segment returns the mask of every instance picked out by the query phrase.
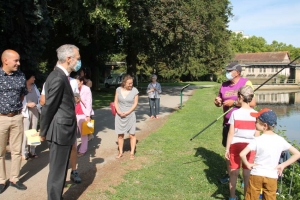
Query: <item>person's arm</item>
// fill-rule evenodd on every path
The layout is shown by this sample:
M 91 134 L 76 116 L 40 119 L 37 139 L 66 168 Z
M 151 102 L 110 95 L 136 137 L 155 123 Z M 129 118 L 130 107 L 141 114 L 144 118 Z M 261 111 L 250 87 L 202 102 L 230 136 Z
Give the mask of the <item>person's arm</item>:
M 90 121 L 90 116 L 92 112 L 92 94 L 90 89 L 88 87 L 87 89 L 84 97 L 84 101 L 86 102 L 84 102 L 86 110 L 86 114 L 85 112 L 86 117 L 86 121 Z
M 162 92 L 160 83 L 157 83 L 156 91 L 159 93 L 161 93 Z
M 115 93 L 115 96 L 114 101 L 115 107 L 117 114 L 121 116 L 121 113 L 119 109 L 118 102 L 118 90 L 117 92 L 118 88 Z
M 243 149 L 240 153 L 239 155 L 240 155 L 242 161 L 249 170 L 251 170 L 254 166 L 258 165 L 254 163 L 249 163 L 246 156 L 247 156 L 247 155 L 251 150 L 249 146 L 249 145 Z
M 283 171 L 286 167 L 290 165 L 296 161 L 300 159 L 300 153 L 295 147 L 291 146 L 288 150 L 292 153 L 292 155 L 289 159 L 282 163 L 278 165 L 275 169 L 277 169 L 279 177 L 280 176 L 281 176 Z
M 231 145 L 234 134 L 234 124 L 230 124 L 229 132 L 228 133 L 226 146 L 225 155 L 226 159 L 229 160 L 230 158 L 230 152 L 229 154 L 230 145 Z
M 44 106 L 45 102 L 45 96 L 46 95 L 42 94 L 40 96 L 40 105 L 43 106 Z
M 260 136 L 260 131 L 256 130 L 254 136 L 256 137 Z
M 46 137 L 47 133 L 48 130 L 52 120 L 53 120 L 54 116 L 60 105 L 63 96 L 64 86 L 65 88 L 64 81 L 61 77 L 56 77 L 49 83 L 49 87 L 46 102 L 43 107 L 41 115 L 40 126 L 41 131 L 40 132 L 40 136 L 42 137 Z
M 130 110 L 125 113 L 125 116 L 129 115 L 130 113 L 134 111 L 137 106 L 138 102 L 138 96 L 137 94 L 134 98 L 134 103 Z
M 153 92 L 155 90 L 150 86 L 152 86 L 151 83 L 149 83 L 147 89 L 147 93 Z

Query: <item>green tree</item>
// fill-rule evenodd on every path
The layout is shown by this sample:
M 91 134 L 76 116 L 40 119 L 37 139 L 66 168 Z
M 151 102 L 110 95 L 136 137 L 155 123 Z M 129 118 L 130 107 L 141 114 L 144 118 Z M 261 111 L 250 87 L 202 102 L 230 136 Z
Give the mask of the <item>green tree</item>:
M 35 69 L 39 61 L 40 56 L 45 49 L 49 36 L 49 31 L 52 24 L 48 15 L 47 4 L 47 0 L 28 0 L 8 1 L 0 0 L 0 50 L 2 52 L 6 49 L 11 49 L 15 50 L 20 54 L 21 58 L 21 69 Z

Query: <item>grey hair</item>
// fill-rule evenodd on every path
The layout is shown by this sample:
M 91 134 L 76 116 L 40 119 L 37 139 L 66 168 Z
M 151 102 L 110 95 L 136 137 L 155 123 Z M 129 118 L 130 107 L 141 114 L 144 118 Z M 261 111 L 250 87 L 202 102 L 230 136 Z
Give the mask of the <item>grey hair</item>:
M 74 45 L 68 44 L 66 44 L 61 46 L 56 50 L 57 54 L 58 60 L 59 63 L 63 63 L 65 62 L 67 57 L 71 57 L 75 56 L 74 51 L 74 49 L 77 49 L 79 52 L 79 48 Z
M 152 78 L 156 78 L 157 80 L 157 75 L 154 74 L 150 77 Z

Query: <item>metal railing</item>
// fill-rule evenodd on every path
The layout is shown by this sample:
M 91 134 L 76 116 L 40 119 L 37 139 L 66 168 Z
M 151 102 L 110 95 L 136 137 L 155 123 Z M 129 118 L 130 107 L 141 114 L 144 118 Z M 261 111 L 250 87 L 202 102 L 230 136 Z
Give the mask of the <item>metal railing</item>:
M 180 94 L 180 107 L 178 108 L 182 108 L 182 100 L 183 90 L 187 88 L 190 84 L 189 84 L 185 86 L 181 89 Z

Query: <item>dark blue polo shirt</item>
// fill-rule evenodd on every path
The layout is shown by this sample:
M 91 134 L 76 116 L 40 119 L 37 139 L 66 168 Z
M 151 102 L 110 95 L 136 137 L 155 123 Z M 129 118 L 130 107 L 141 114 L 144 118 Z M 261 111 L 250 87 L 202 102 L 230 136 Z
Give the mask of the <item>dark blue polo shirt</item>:
M 23 106 L 20 97 L 23 96 L 27 95 L 28 91 L 26 85 L 26 80 L 24 75 L 21 71 L 17 71 L 10 74 L 6 74 L 3 70 L 1 66 L 0 68 L 0 113 L 2 114 L 6 114 L 17 111 L 21 110 Z

